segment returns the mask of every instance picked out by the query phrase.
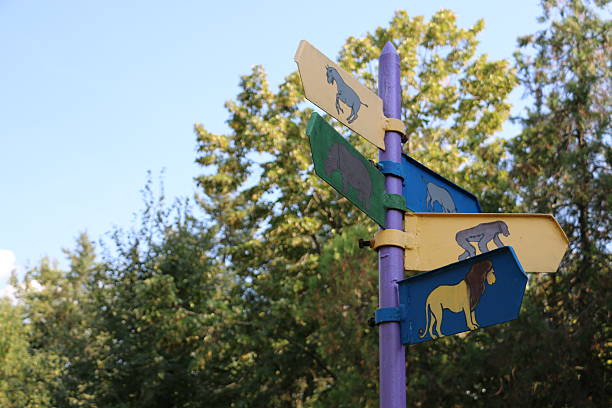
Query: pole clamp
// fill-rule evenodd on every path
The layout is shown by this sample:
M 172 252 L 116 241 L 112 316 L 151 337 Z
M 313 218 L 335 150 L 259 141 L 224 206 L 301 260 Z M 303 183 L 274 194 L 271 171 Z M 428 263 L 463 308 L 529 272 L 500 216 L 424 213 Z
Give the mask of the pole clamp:
M 403 313 L 404 305 L 400 305 L 399 307 L 395 307 L 381 308 L 376 310 L 375 315 L 374 321 L 377 326 L 382 323 L 391 322 L 401 322 Z
M 401 140 L 404 144 L 407 140 L 405 126 L 404 122 L 400 119 L 392 118 L 385 117 L 385 126 L 384 131 L 392 131 L 397 132 L 401 134 Z
M 398 194 L 394 194 L 384 193 L 383 198 L 383 206 L 388 209 L 393 209 L 398 210 L 404 212 L 406 211 L 406 200 L 402 195 Z
M 403 121 L 399 119 L 385 117 L 385 131 L 392 131 L 400 133 L 405 136 L 405 125 Z
M 408 233 L 404 231 L 395 229 L 385 229 L 379 231 L 374 234 L 374 238 L 371 244 L 371 248 L 376 249 L 382 246 L 394 246 L 406 249 L 414 248 L 415 240 L 413 234 Z
M 403 174 L 401 168 L 401 164 L 396 162 L 390 161 L 384 160 L 386 161 L 381 161 L 377 164 L 382 173 L 386 175 L 393 175 L 400 178 L 404 179 Z

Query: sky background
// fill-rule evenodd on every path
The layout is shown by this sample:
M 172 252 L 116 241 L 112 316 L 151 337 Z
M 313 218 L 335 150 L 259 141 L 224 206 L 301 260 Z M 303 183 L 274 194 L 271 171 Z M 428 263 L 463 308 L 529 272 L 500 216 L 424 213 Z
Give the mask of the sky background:
M 196 190 L 193 178 L 203 171 L 195 163 L 194 122 L 202 123 L 210 132 L 227 133 L 225 102 L 237 96 L 240 76 L 249 73 L 253 65 L 263 65 L 274 90 L 296 67 L 293 58 L 300 39 L 305 39 L 334 60 L 347 36 L 361 36 L 389 22 L 395 10 L 406 9 L 411 16 L 422 15 L 428 18 L 442 7 L 457 12 L 460 27 L 469 27 L 482 17 L 486 24 L 478 51 L 496 59 L 512 59 L 517 37 L 537 31 L 538 0 L 495 1 L 487 0 L 409 1 L 344 1 L 314 0 L 306 2 L 261 1 L 84 1 L 0 0 L 0 293 L 7 290 L 6 283 L 11 270 L 16 269 L 19 276 L 45 256 L 67 265 L 61 248 L 72 248 L 79 233 L 85 231 L 96 241 L 116 227 L 132 227 L 135 213 L 143 208 L 141 193 L 149 170 L 156 182 L 162 173 L 167 198 L 192 196 Z M 514 91 L 511 101 L 520 108 L 522 90 Z M 501 135 L 511 137 L 518 128 L 507 125 Z

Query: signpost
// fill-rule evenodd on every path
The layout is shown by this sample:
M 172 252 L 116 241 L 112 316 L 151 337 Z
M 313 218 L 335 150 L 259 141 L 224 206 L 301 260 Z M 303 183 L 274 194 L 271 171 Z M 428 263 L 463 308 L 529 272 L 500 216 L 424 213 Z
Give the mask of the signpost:
M 410 277 L 399 282 L 401 340 L 403 344 L 413 344 L 476 329 L 512 320 L 518 317 L 527 281 L 527 277 L 511 247 L 503 247 L 468 259 L 448 265 L 435 270 Z
M 316 114 L 311 117 L 308 129 L 316 172 L 330 184 L 365 212 L 387 231 L 402 232 L 405 201 L 402 196 L 402 177 L 400 172 L 402 147 L 401 143 L 404 127 L 401 118 L 401 89 L 400 85 L 399 56 L 390 41 L 384 46 L 379 61 L 379 85 L 379 96 L 377 96 L 308 43 L 302 40 L 295 55 L 305 92 L 306 98 L 375 145 L 379 148 L 379 161 L 383 164 L 384 186 L 382 205 L 372 196 L 379 177 L 362 156 Z M 405 350 L 400 341 L 400 330 L 399 321 L 388 320 L 379 323 L 380 408 L 404 408 L 406 403 Z M 381 308 L 398 308 L 397 282 L 403 278 L 404 248 L 384 243 L 379 246 L 379 304 Z M 382 207 L 384 222 L 378 213 Z
M 306 98 L 345 125 L 372 143 L 380 149 L 385 150 L 384 136 L 387 125 L 387 121 L 383 113 L 383 103 L 382 99 L 339 66 L 306 41 L 302 40 L 295 55 Z
M 411 233 L 407 238 L 407 248 L 405 262 L 406 271 L 430 271 L 445 265 L 469 258 L 502 246 L 512 246 L 525 272 L 556 272 L 568 246 L 568 239 L 552 215 L 544 214 L 503 214 L 490 213 L 468 214 L 420 213 L 405 213 L 405 229 Z
M 406 404 L 406 373 L 404 344 L 413 344 L 512 320 L 518 316 L 527 280 L 525 272 L 556 272 L 568 245 L 567 238 L 553 216 L 540 214 L 483 214 L 475 196 L 402 153 L 401 142 L 404 130 L 401 114 L 400 62 L 398 53 L 390 42 L 385 45 L 379 60 L 379 97 L 305 41 L 301 41 L 295 56 L 307 99 L 380 148 L 378 168 L 364 157 L 316 113 L 312 115 L 307 128 L 316 173 L 382 227 L 370 244 L 379 254 L 379 306 L 374 319 L 379 326 L 380 380 L 380 408 L 404 408 Z M 403 270 L 425 272 L 403 280 Z M 405 214 L 406 208 L 416 212 Z

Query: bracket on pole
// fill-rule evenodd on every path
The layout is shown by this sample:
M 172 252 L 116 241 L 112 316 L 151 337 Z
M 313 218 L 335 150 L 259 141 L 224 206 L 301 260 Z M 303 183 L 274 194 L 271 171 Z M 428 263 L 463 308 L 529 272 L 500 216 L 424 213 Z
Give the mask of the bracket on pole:
M 401 119 L 385 117 L 385 126 L 384 130 L 387 131 L 392 131 L 400 133 L 405 136 L 405 125 L 404 123 Z
M 374 238 L 371 244 L 372 249 L 376 249 L 382 246 L 394 246 L 406 249 L 414 248 L 415 240 L 413 234 L 408 233 L 401 230 L 393 229 L 384 229 L 386 230 L 381 230 L 375 233 Z
M 394 209 L 405 212 L 406 210 L 406 200 L 402 195 L 398 194 L 394 194 L 384 193 L 383 200 L 383 205 L 388 209 Z
M 400 307 L 393 307 L 383 308 L 377 309 L 375 313 L 375 317 L 374 321 L 376 325 L 387 322 L 400 322 L 402 319 L 404 305 L 400 304 Z
M 401 168 L 401 164 L 396 162 L 388 161 L 381 161 L 377 164 L 382 173 L 386 175 L 393 175 L 400 178 L 404 179 L 403 172 L 402 174 Z
M 401 140 L 404 144 L 407 140 L 405 128 L 405 125 L 403 121 L 399 119 L 385 117 L 385 131 L 392 131 L 397 132 L 401 134 Z

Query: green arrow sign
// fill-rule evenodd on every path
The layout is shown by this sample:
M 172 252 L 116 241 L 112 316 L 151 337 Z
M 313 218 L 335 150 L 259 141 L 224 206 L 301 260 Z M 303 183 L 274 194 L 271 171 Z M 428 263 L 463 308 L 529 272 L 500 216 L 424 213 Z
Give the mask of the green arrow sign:
M 385 193 L 384 176 L 370 161 L 363 156 L 317 113 L 313 113 L 309 121 L 307 129 L 316 174 L 324 180 L 382 227 L 385 228 L 385 208 L 391 208 L 405 209 L 405 201 L 402 196 Z

